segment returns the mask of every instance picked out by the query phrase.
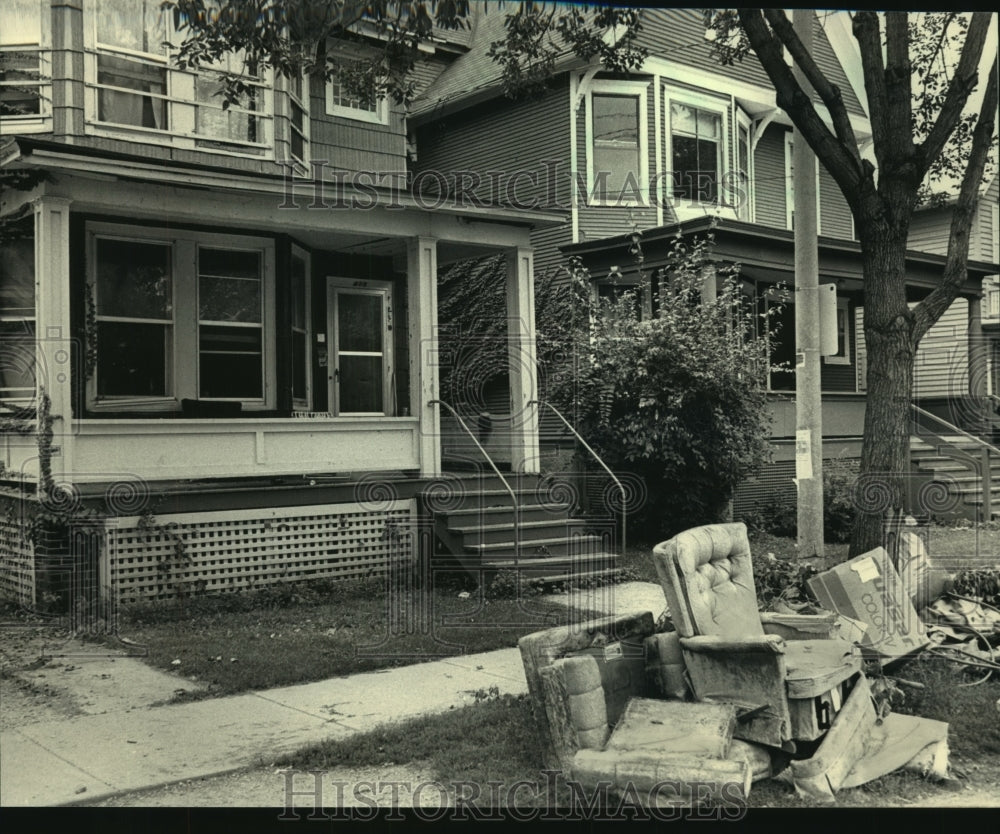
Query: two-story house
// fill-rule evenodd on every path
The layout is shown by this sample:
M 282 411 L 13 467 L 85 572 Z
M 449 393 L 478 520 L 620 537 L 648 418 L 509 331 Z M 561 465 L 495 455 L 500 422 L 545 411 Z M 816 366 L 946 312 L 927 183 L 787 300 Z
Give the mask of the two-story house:
M 510 398 L 525 406 L 535 395 L 531 233 L 561 221 L 559 212 L 425 200 L 409 188 L 405 112 L 391 101 L 364 102 L 318 77 L 285 79 L 232 55 L 217 66 L 181 69 L 171 61 L 181 22 L 161 9 L 160 0 L 17 0 L 0 4 L 0 102 L 0 163 L 7 179 L 22 171 L 22 188 L 6 187 L 0 197 L 6 240 L 0 259 L 0 471 L 5 512 L 0 513 L 0 586 L 5 594 L 30 603 L 66 589 L 80 570 L 119 600 L 156 599 L 179 591 L 226 590 L 313 577 L 357 577 L 417 557 L 418 499 L 442 474 L 438 401 L 437 272 L 449 263 L 482 254 L 502 254 L 517 373 L 510 374 Z M 425 43 L 415 80 L 426 85 L 468 36 L 461 29 Z M 508 458 L 524 473 L 537 471 L 537 436 L 529 420 L 509 436 Z M 220 71 L 242 74 L 246 92 L 234 106 L 222 107 Z M 45 516 L 80 525 L 90 518 L 89 545 L 75 555 L 66 529 Z
M 502 16 L 488 10 L 476 16 L 470 47 L 421 94 L 410 120 L 420 152 L 417 169 L 449 180 L 453 193 L 496 195 L 517 205 L 555 205 L 569 209 L 565 222 L 533 231 L 536 271 L 557 270 L 572 256 L 581 256 L 600 292 L 613 292 L 611 285 L 640 285 L 631 233 L 640 231 L 644 267 L 653 287 L 676 233 L 705 235 L 714 225 L 715 259 L 741 263 L 745 293 L 763 307 L 774 303 L 780 285 L 794 287 L 792 129 L 760 64 L 752 56 L 731 67 L 714 60 L 700 9 L 644 9 L 640 42 L 650 53 L 642 67 L 627 75 L 615 75 L 566 53 L 556 60 L 556 75 L 543 95 L 530 102 L 504 99 L 498 71 L 485 55 L 502 25 Z M 865 406 L 864 352 L 861 343 L 862 268 L 850 211 L 834 180 L 819 166 L 814 188 L 818 212 L 820 283 L 837 285 L 839 351 L 822 364 L 824 456 L 859 458 Z M 763 498 L 794 497 L 794 302 L 782 292 L 785 301 L 769 377 L 774 463 L 737 493 L 737 513 Z M 820 67 L 841 89 L 855 133 L 862 142 L 871 136 L 859 73 L 860 59 L 848 26 L 817 13 L 814 23 L 814 54 Z M 912 252 L 908 260 L 910 291 L 915 302 L 935 285 L 945 260 L 938 254 Z M 974 298 L 989 267 L 972 261 L 963 297 Z M 656 300 L 646 298 L 643 306 L 650 311 Z

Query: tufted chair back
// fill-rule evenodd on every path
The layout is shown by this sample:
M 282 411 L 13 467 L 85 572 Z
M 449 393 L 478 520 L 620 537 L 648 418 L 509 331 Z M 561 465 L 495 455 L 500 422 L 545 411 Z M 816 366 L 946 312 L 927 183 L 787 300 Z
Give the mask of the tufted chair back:
M 749 543 L 745 525 L 740 522 L 701 526 L 687 530 L 653 548 L 654 562 L 666 597 L 670 615 L 677 630 L 682 637 L 709 636 L 736 638 L 764 635 L 757 604 Z

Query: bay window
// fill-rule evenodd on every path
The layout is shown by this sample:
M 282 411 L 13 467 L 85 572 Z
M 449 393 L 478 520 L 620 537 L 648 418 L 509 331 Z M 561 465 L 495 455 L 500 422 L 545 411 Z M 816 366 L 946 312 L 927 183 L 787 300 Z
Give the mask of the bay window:
M 349 94 L 345 86 L 334 79 L 327 83 L 327 114 L 336 116 L 383 125 L 388 124 L 388 111 L 387 102 L 384 97 L 373 97 L 366 100 L 360 97 Z
M 274 376 L 272 295 L 274 266 L 273 243 L 265 239 L 128 227 L 115 224 L 93 223 L 88 228 L 88 309 L 88 355 L 94 357 L 88 370 L 88 403 L 95 409 L 177 410 L 182 399 L 238 401 L 249 410 L 274 407 L 271 380 Z
M 647 125 L 647 84 L 608 81 L 593 83 L 588 94 L 587 145 L 587 164 L 589 200 L 597 204 L 630 205 L 645 203 L 648 176 Z
M 721 114 L 694 106 L 685 102 L 672 100 L 670 104 L 670 139 L 673 180 L 673 197 L 694 206 L 717 205 L 719 201 L 719 186 L 722 168 L 724 119 Z
M 255 155 L 271 144 L 270 127 L 272 107 L 269 80 L 239 54 L 227 54 L 214 64 L 197 69 L 180 69 L 171 63 L 171 53 L 182 37 L 174 14 L 161 7 L 161 0 L 97 0 L 87 5 L 88 17 L 85 58 L 88 122 L 93 132 L 116 136 L 127 129 L 130 139 L 160 142 L 162 134 L 169 133 L 175 146 L 218 150 Z M 236 75 L 243 86 L 239 97 L 224 108 L 223 77 Z
M 48 49 L 50 12 L 48 0 L 4 0 L 0 5 L 0 119 L 15 126 L 18 132 L 35 132 L 49 129 L 51 109 L 50 91 L 51 63 Z

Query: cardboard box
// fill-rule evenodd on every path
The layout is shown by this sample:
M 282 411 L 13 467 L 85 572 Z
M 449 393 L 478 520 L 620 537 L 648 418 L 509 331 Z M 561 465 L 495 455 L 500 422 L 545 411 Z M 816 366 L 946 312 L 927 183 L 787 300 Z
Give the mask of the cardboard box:
M 902 657 L 922 649 L 929 644 L 925 627 L 919 618 L 907 590 L 903 585 L 884 548 L 878 548 L 808 580 L 809 585 L 823 607 L 867 624 L 867 630 L 860 642 L 865 655 L 891 659 Z

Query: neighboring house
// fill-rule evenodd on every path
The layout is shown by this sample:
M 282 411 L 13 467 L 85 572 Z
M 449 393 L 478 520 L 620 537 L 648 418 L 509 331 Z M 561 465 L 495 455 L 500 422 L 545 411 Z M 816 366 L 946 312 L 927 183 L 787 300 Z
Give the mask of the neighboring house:
M 676 233 L 706 233 L 717 218 L 715 258 L 741 262 L 745 293 L 763 307 L 773 302 L 779 283 L 793 284 L 792 129 L 762 68 L 752 56 L 732 67 L 713 60 L 700 9 L 645 9 L 640 41 L 651 53 L 641 69 L 626 76 L 611 74 L 566 54 L 556 61 L 557 72 L 546 93 L 531 102 L 503 98 L 498 71 L 485 55 L 502 25 L 502 14 L 478 14 L 469 51 L 457 57 L 417 100 L 410 122 L 420 154 L 415 166 L 422 174 L 449 177 L 454 194 L 502 197 L 517 204 L 568 207 L 566 222 L 533 231 L 536 271 L 559 270 L 569 256 L 581 256 L 600 292 L 613 292 L 612 285 L 640 284 L 630 233 L 641 231 L 644 267 L 654 277 Z M 832 178 L 820 166 L 815 187 L 818 211 L 820 283 L 836 283 L 840 352 L 824 358 L 822 370 L 824 455 L 858 459 L 864 421 L 864 352 L 859 345 L 862 266 L 851 213 Z M 794 494 L 794 305 L 789 303 L 781 317 L 782 329 L 771 361 L 787 363 L 789 370 L 771 373 L 774 461 L 760 477 L 744 485 L 737 497 L 737 511 L 751 507 L 755 500 Z M 862 142 L 872 134 L 858 90 L 856 44 L 842 24 L 826 26 L 815 16 L 815 55 L 820 67 L 842 91 L 854 130 Z M 910 289 L 915 302 L 933 287 L 945 259 L 914 252 L 909 259 Z M 977 297 L 982 276 L 993 270 L 972 262 L 963 296 Z M 647 312 L 656 300 L 644 299 Z
M 409 191 L 405 113 L 385 100 L 369 106 L 319 78 L 284 80 L 265 71 L 245 76 L 249 92 L 237 105 L 222 110 L 217 73 L 175 69 L 163 45 L 180 37 L 156 0 L 6 0 L 0 7 L 0 49 L 10 71 L 0 77 L 2 101 L 18 110 L 0 119 L 0 165 L 45 177 L 30 190 L 5 189 L 0 216 L 18 218 L 25 237 L 0 252 L 0 490 L 0 591 L 29 603 L 65 590 L 83 571 L 122 600 L 157 598 L 183 590 L 226 590 L 310 577 L 358 577 L 416 557 L 419 497 L 441 474 L 436 287 L 438 267 L 475 255 L 502 254 L 512 328 L 510 343 L 522 372 L 510 376 L 510 399 L 525 406 L 535 396 L 531 232 L 562 220 L 559 213 L 439 201 L 432 207 Z M 537 472 L 537 436 L 528 420 L 508 435 L 507 458 L 524 473 Z M 427 43 L 417 82 L 431 81 L 449 50 L 462 50 L 466 32 Z M 83 557 L 61 523 L 80 507 L 105 516 L 93 523 Z M 54 514 L 30 535 L 25 522 L 40 510 Z M 244 72 L 235 56 L 218 69 Z
M 931 409 L 960 423 L 972 410 L 966 401 L 980 399 L 986 396 L 1000 397 L 1000 277 L 994 274 L 983 280 L 982 298 L 974 296 L 960 298 L 950 307 L 924 338 L 917 356 L 915 374 L 915 398 Z M 969 256 L 971 260 L 1000 264 L 1000 210 L 998 176 L 994 177 L 982 190 L 970 233 Z M 940 205 L 932 204 L 917 210 L 910 224 L 909 248 L 944 255 L 947 250 L 954 199 Z

